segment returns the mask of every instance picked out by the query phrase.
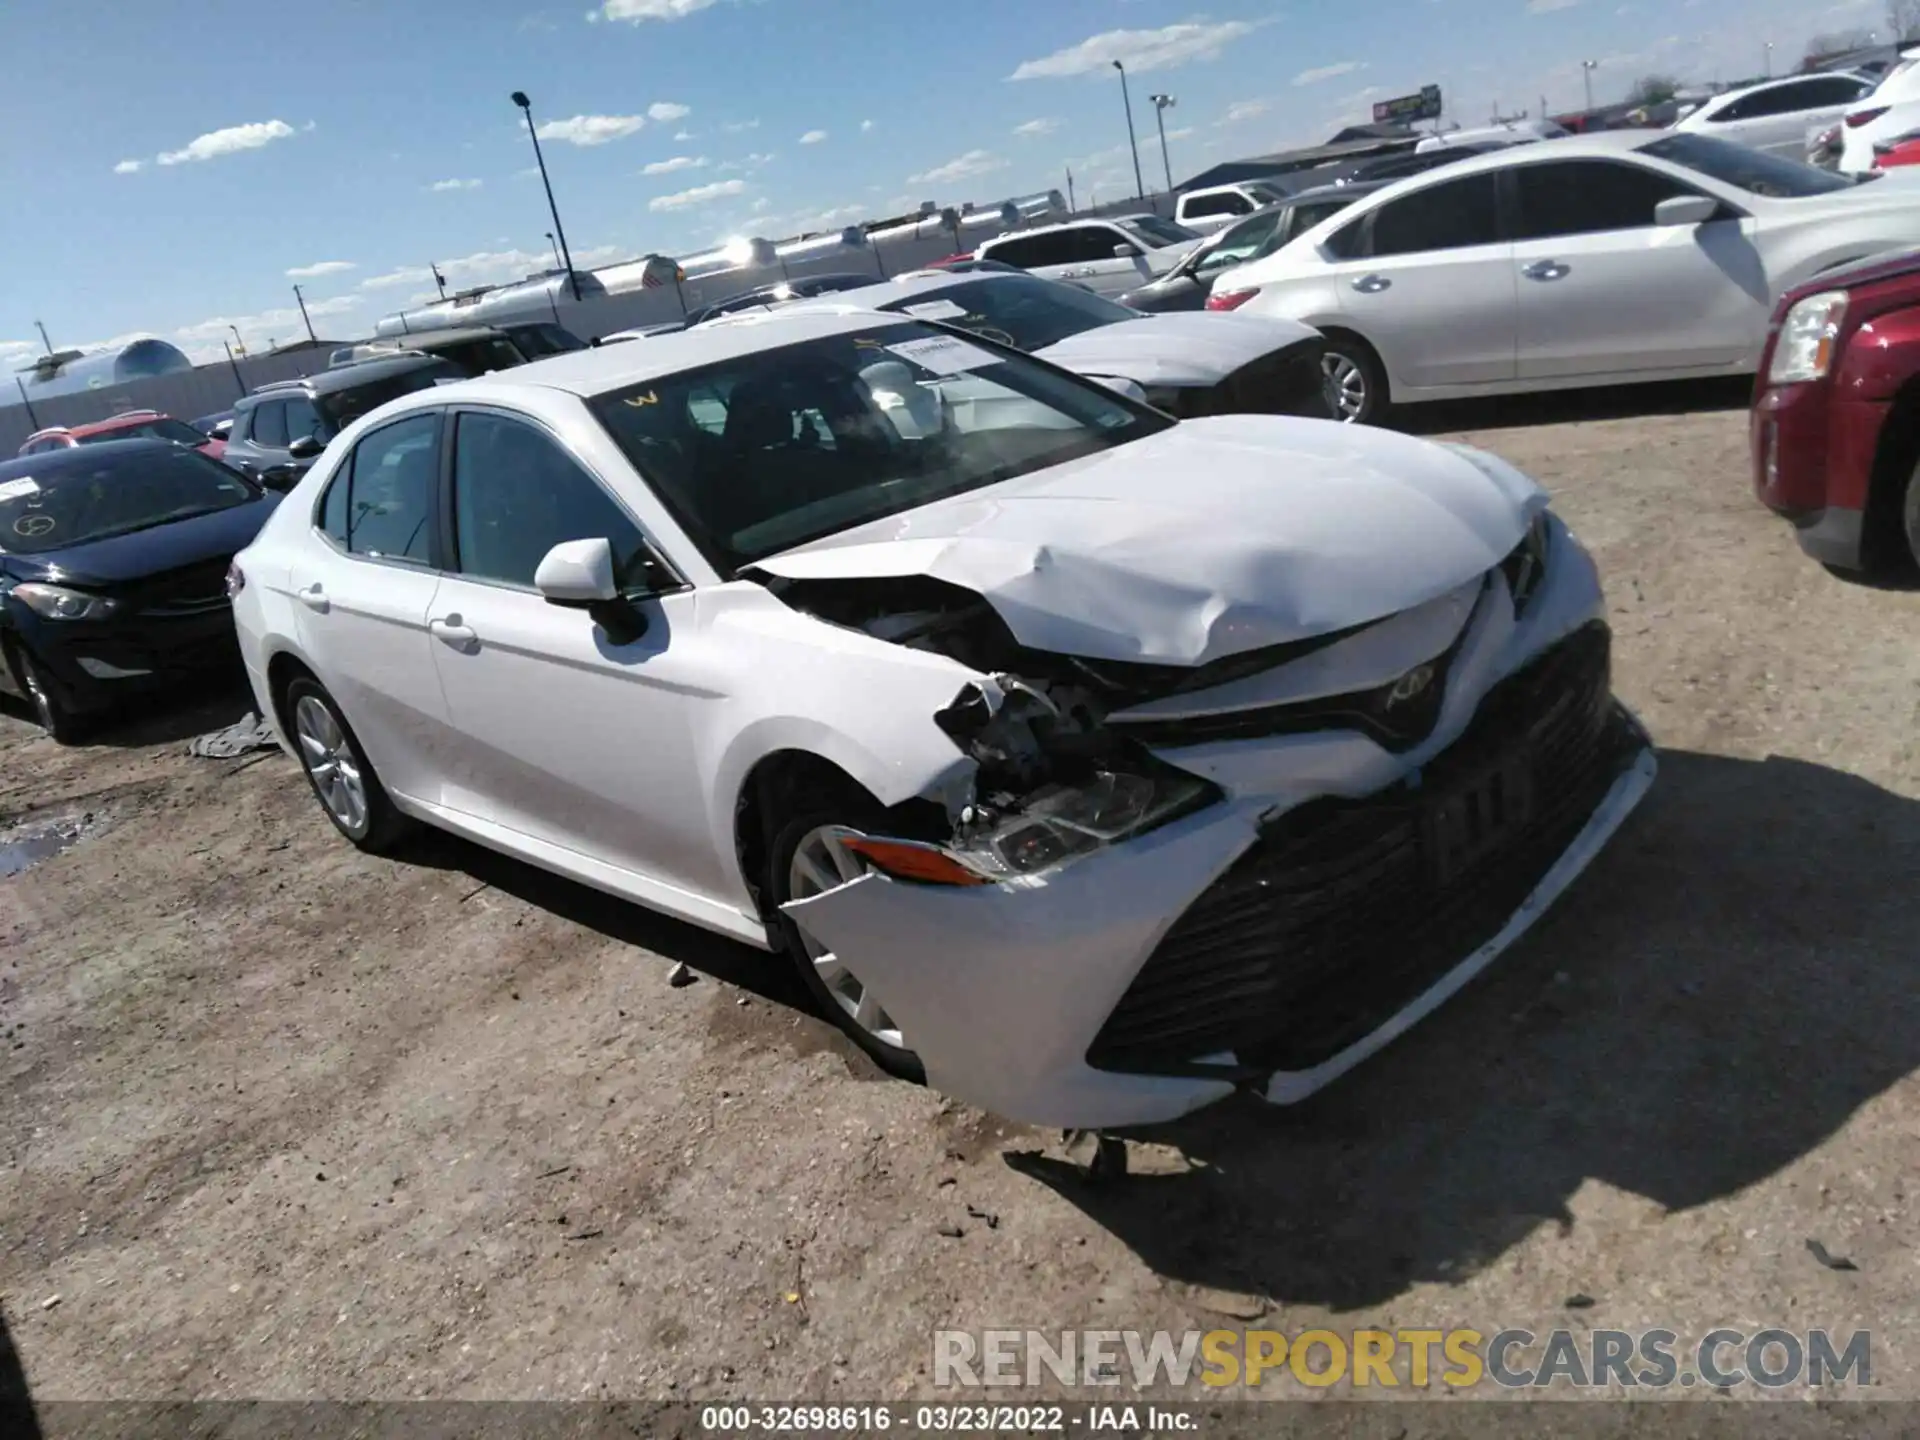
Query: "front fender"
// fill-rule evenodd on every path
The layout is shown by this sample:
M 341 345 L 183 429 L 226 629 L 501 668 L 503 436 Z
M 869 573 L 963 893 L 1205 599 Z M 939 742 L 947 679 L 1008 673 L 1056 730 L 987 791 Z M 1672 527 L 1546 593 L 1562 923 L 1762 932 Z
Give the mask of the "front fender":
M 1883 401 L 1893 399 L 1920 371 L 1920 307 L 1884 313 L 1861 327 L 1849 340 L 1833 379 L 1836 393 L 1843 398 L 1862 401 Z

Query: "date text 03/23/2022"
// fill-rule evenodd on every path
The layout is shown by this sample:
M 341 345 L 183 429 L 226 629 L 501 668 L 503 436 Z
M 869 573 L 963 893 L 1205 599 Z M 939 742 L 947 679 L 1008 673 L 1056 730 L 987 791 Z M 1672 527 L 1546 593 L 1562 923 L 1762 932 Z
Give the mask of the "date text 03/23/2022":
M 1026 1434 L 1080 1431 L 1091 1433 L 1186 1433 L 1199 1429 L 1199 1412 L 1179 1407 L 1147 1404 L 999 1405 L 962 1403 L 902 1405 L 715 1405 L 701 1408 L 700 1430 L 713 1435 L 779 1434 L 784 1433 L 842 1434 L 899 1431 L 907 1434 L 1005 1432 Z

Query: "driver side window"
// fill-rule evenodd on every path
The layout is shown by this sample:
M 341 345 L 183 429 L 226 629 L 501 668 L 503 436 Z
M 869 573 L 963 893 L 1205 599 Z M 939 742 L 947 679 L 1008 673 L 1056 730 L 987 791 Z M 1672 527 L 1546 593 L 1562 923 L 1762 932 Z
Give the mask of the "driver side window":
M 655 589 L 659 579 L 652 553 L 637 524 L 601 485 L 551 438 L 522 421 L 486 412 L 464 412 L 457 417 L 453 471 L 453 494 L 456 570 L 465 576 L 533 589 L 538 565 L 553 546 L 571 540 L 606 538 L 613 551 L 616 583 L 623 592 Z

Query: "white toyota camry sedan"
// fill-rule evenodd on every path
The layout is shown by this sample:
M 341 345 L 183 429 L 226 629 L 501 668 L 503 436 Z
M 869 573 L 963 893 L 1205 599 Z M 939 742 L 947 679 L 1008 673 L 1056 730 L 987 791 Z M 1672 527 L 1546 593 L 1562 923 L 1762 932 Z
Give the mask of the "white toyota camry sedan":
M 1371 421 L 1386 404 L 1598 385 L 1749 374 L 1758 364 L 1774 299 L 1810 275 L 1888 250 L 1910 248 L 1920 236 L 1920 177 L 1894 172 L 1864 183 L 1701 134 L 1638 130 L 1550 140 L 1471 159 L 1381 189 L 1270 255 L 1216 277 L 1208 308 L 1297 319 L 1327 334 L 1329 374 L 1348 420 Z
M 1240 415 L 1181 421 L 997 342 L 901 315 L 772 313 L 752 321 L 562 357 L 398 399 L 342 433 L 235 562 L 229 585 L 251 684 L 331 821 L 355 845 L 384 851 L 421 821 L 774 953 L 795 966 L 820 1008 L 891 1071 L 1026 1122 L 1086 1127 L 1167 1119 L 1244 1088 L 1286 1102 L 1323 1086 L 1437 1007 L 1516 938 L 1592 859 L 1644 792 L 1655 767 L 1647 737 L 1610 695 L 1608 634 L 1595 567 L 1531 481 L 1492 454 L 1290 417 Z

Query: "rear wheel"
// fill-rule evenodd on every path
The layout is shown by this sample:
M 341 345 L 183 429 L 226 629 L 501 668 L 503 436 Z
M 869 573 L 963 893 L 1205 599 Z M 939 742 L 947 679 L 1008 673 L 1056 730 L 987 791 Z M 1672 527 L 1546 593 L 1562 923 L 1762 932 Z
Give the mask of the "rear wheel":
M 1370 348 L 1355 338 L 1330 334 L 1322 359 L 1322 371 L 1326 382 L 1328 403 L 1336 420 L 1352 424 L 1372 424 L 1378 420 L 1387 406 L 1387 385 L 1379 361 Z
M 889 1074 L 918 1083 L 925 1083 L 925 1070 L 898 1023 L 886 1012 L 883 1002 L 829 949 L 776 908 L 788 901 L 820 894 L 865 874 L 871 868 L 864 859 L 839 844 L 834 833 L 841 828 L 867 829 L 878 819 L 876 807 L 849 798 L 843 803 L 810 810 L 782 824 L 769 851 L 769 871 L 764 892 L 774 901 L 776 930 L 818 1012 L 835 1024 Z
M 1906 558 L 1914 565 L 1920 565 L 1920 464 L 1916 464 L 1905 484 L 1901 508 L 1901 521 L 1906 544 Z
M 412 831 L 412 822 L 395 808 L 336 704 L 316 679 L 303 675 L 291 680 L 285 692 L 283 713 L 288 717 L 300 761 L 318 801 L 337 830 L 359 848 L 374 854 L 388 853 Z

